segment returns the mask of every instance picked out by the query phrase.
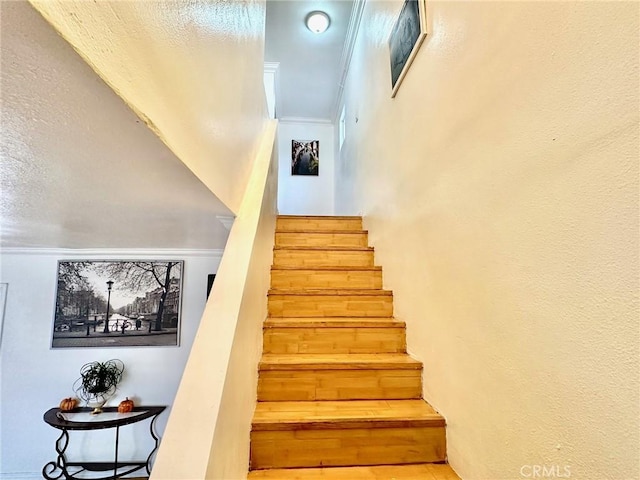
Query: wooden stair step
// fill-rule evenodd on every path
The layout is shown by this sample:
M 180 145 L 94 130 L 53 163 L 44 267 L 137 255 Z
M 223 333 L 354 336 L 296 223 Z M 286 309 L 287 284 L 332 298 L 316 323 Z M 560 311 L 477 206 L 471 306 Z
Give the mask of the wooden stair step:
M 293 271 L 293 272 L 302 270 L 315 271 L 363 271 L 370 272 L 368 271 L 381 272 L 383 267 L 377 266 L 342 266 L 338 265 L 332 266 L 330 265 L 328 266 L 301 267 L 299 266 L 272 266 L 270 270 L 285 271 Z
M 389 296 L 389 297 L 393 296 L 392 291 L 380 289 L 373 290 L 367 289 L 312 289 L 296 290 L 271 288 L 268 292 L 268 295 L 306 296 Z
M 405 328 L 405 322 L 397 320 L 392 317 L 292 317 L 268 317 L 263 324 L 263 328 L 267 329 L 272 328 L 319 328 L 323 327 L 336 328 L 352 328 L 356 327 L 369 328 Z
M 275 235 L 275 245 L 280 246 L 340 246 L 344 247 L 355 246 L 368 246 L 368 232 L 364 230 L 334 230 L 320 231 L 290 230 L 280 231 L 276 230 Z
M 352 317 L 356 316 L 369 317 L 391 316 L 393 312 L 393 301 L 392 292 L 384 290 L 364 289 L 353 290 L 343 289 L 339 290 L 329 289 L 297 290 L 286 290 L 270 289 L 268 296 L 268 312 L 270 317 Z
M 296 251 L 309 252 L 317 252 L 321 251 L 338 252 L 342 251 L 349 252 L 353 251 L 356 252 L 374 252 L 374 247 L 366 246 L 324 246 L 302 245 L 289 245 L 285 246 L 279 245 L 275 245 L 274 250 Z
M 319 266 L 374 266 L 374 249 L 371 247 L 304 247 L 298 247 L 294 246 L 284 247 L 275 245 L 274 250 L 273 264 L 276 266 L 302 266 L 306 267 Z
M 343 318 L 329 317 L 310 317 L 306 318 L 290 317 L 269 317 L 263 325 L 263 353 L 346 353 L 352 354 L 359 353 L 406 353 L 406 344 L 405 323 L 386 317 L 347 317 Z
M 422 370 L 422 363 L 407 354 L 385 354 L 378 354 L 264 354 L 259 364 L 259 371 L 271 371 L 295 369 L 299 371 L 308 370 L 351 370 L 355 369 L 362 370 L 389 369 Z
M 422 400 L 369 400 L 363 401 L 284 402 L 259 402 L 254 413 L 251 436 L 251 469 L 310 467 L 324 466 L 387 465 L 434 462 L 443 462 L 445 458 L 445 420 Z
M 258 401 L 304 401 L 329 400 L 392 399 L 419 399 L 422 393 L 422 363 L 405 354 L 311 354 L 298 353 L 281 355 L 275 354 L 264 354 L 259 365 L 258 394 Z
M 355 289 L 382 289 L 382 269 L 378 267 L 345 267 L 337 266 L 333 267 L 323 266 L 302 268 L 298 267 L 281 267 L 277 266 L 271 268 L 271 287 L 275 289 L 324 289 L 331 288 L 335 289 L 341 287 Z
M 249 473 L 248 480 L 419 480 L 461 480 L 448 464 L 424 463 L 422 464 L 369 466 L 363 467 L 337 467 L 293 469 L 254 470 Z
M 408 426 L 426 426 L 437 427 L 445 425 L 444 417 L 437 413 L 425 400 L 377 400 L 286 402 L 258 402 L 252 422 L 252 430 L 287 430 L 293 428 L 303 429 L 326 428 L 340 429 L 345 428 L 359 428 L 363 426 L 370 426 L 374 428 L 393 427 L 401 425 Z
M 362 230 L 362 218 L 353 216 L 293 216 L 279 215 L 276 221 L 276 229 L 280 231 L 285 230 L 298 230 L 302 229 L 307 230 Z

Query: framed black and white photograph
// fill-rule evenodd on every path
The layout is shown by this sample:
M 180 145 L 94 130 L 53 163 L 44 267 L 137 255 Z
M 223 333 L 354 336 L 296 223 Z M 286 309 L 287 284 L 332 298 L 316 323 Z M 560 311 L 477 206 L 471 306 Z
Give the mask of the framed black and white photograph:
M 319 140 L 292 140 L 292 175 L 304 175 L 319 176 Z
M 392 92 L 391 98 L 396 96 L 397 92 L 413 61 L 427 33 L 426 10 L 426 0 L 405 0 L 404 4 L 399 16 L 394 25 L 389 38 Z
M 179 346 L 181 319 L 181 304 L 183 261 L 175 260 L 103 261 L 58 261 L 56 298 L 52 334 L 52 348 L 119 347 L 146 346 Z

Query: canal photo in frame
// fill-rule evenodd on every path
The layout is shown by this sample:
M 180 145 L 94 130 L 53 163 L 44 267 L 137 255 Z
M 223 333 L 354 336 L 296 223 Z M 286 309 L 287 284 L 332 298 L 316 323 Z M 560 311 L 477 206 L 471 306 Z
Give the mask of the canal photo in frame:
M 426 8 L 426 0 L 405 0 L 404 4 L 399 16 L 394 25 L 389 38 L 390 59 L 392 92 L 391 97 L 395 97 L 401 84 L 409 69 L 427 33 Z
M 292 140 L 292 175 L 302 175 L 319 176 L 319 140 Z
M 182 278 L 184 262 L 180 260 L 171 260 L 85 261 L 58 261 L 56 297 L 52 333 L 52 348 L 122 347 L 141 346 L 178 346 L 180 337 Z

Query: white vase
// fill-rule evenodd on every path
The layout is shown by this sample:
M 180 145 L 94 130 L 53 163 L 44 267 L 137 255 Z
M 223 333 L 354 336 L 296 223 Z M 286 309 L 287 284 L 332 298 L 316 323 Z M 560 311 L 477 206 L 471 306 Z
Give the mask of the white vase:
M 100 395 L 96 395 L 87 401 L 87 406 L 94 409 L 90 414 L 95 415 L 102 413 L 103 411 L 102 409 L 106 403 L 109 397 L 109 394 L 104 394 Z

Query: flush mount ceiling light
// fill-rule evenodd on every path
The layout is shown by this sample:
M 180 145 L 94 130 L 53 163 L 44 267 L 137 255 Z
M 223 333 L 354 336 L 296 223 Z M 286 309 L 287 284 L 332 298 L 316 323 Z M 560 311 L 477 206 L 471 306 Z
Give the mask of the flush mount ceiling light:
M 325 32 L 328 28 L 330 23 L 330 19 L 328 15 L 324 12 L 320 11 L 313 11 L 307 15 L 305 22 L 307 27 L 314 33 L 319 34 Z

